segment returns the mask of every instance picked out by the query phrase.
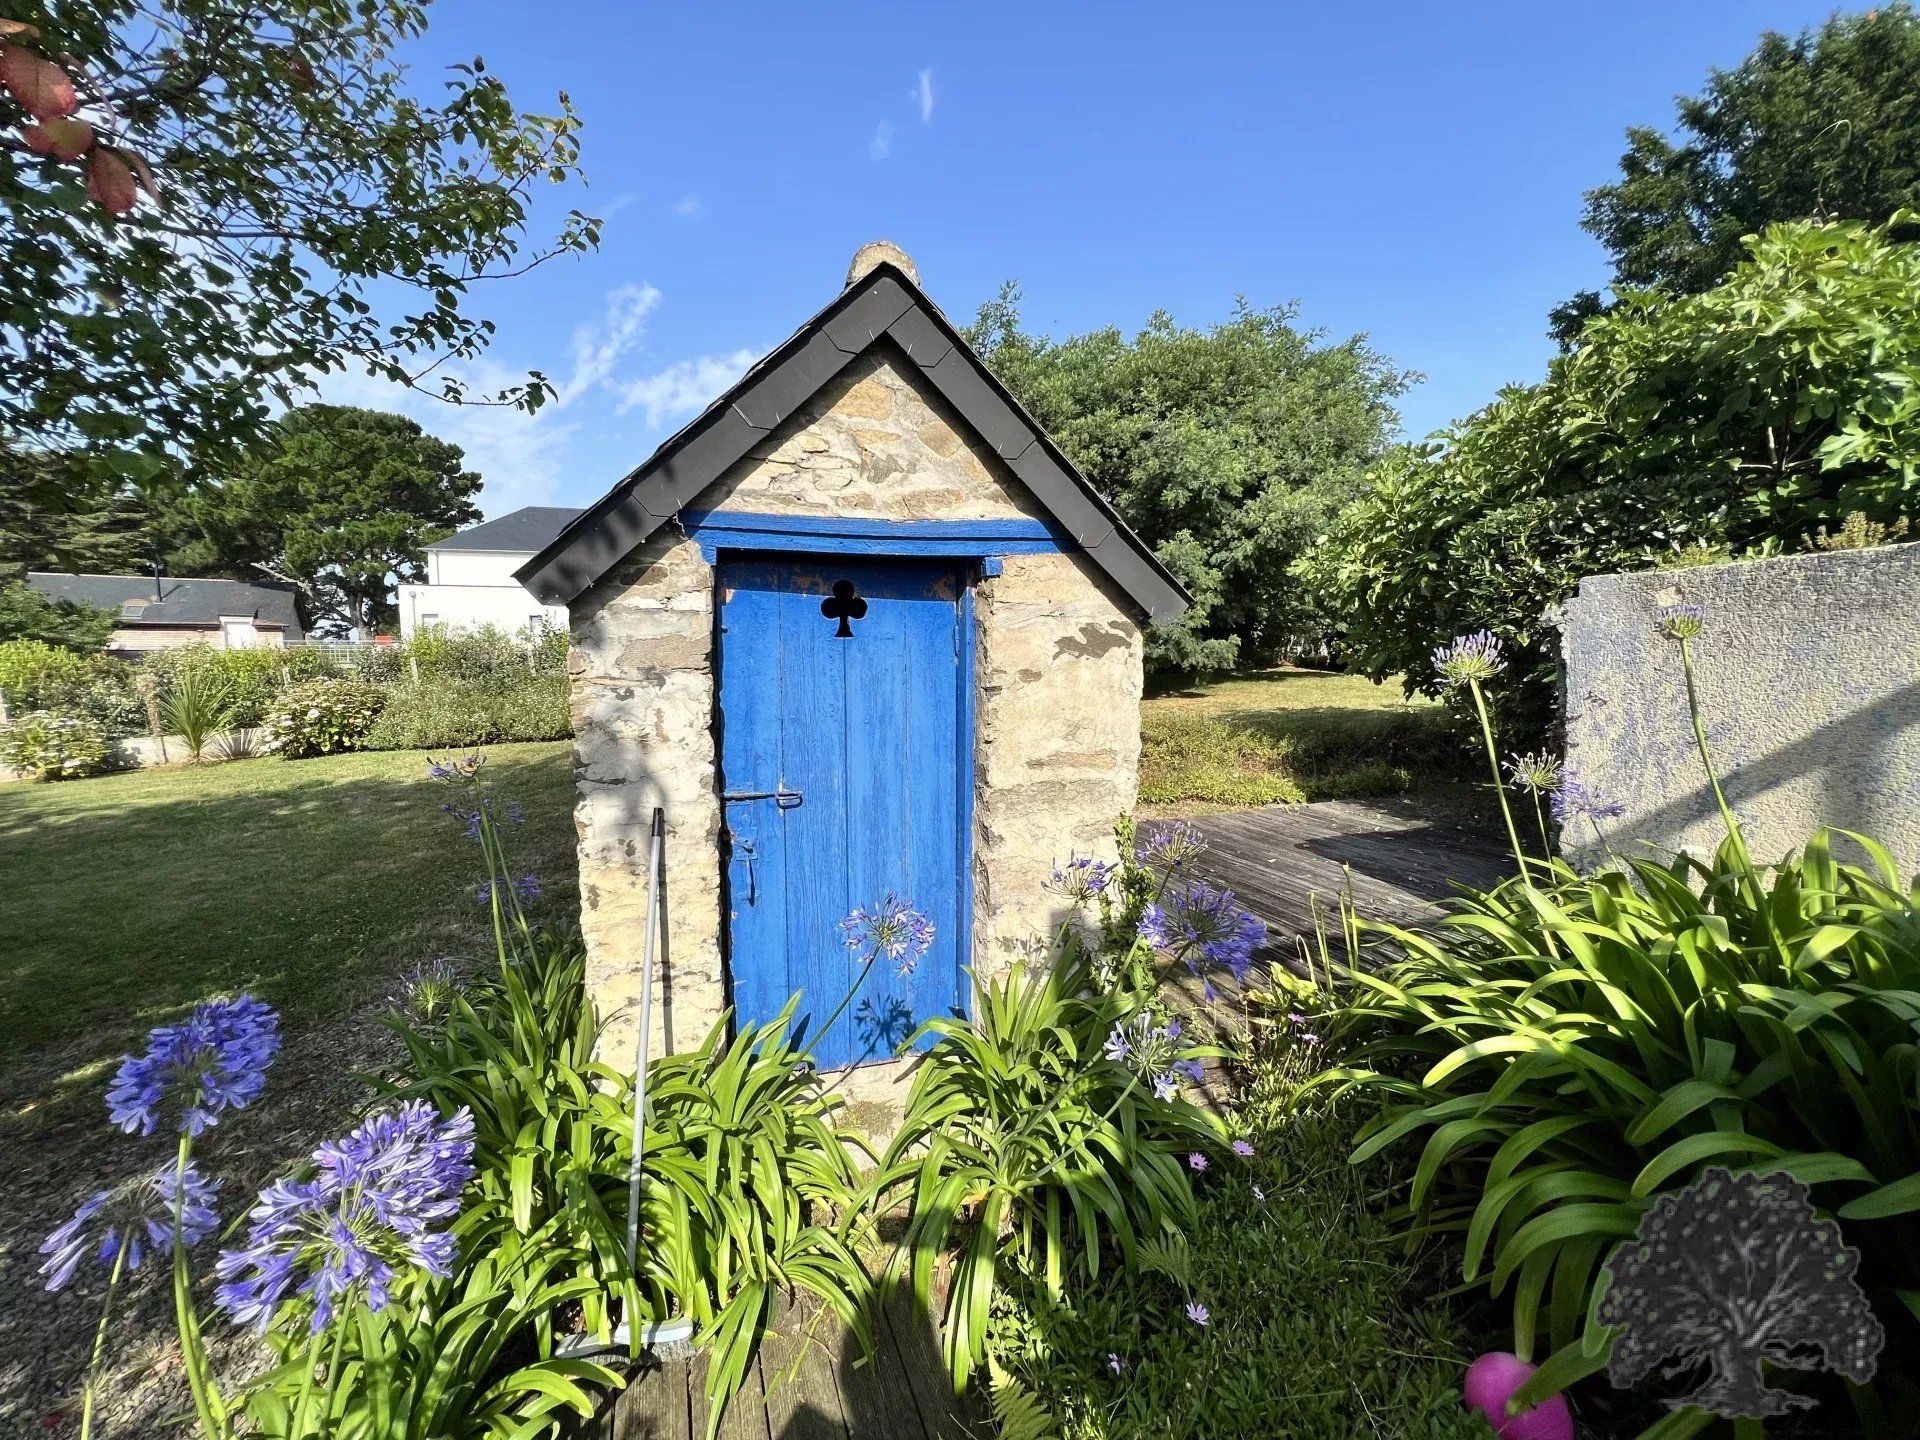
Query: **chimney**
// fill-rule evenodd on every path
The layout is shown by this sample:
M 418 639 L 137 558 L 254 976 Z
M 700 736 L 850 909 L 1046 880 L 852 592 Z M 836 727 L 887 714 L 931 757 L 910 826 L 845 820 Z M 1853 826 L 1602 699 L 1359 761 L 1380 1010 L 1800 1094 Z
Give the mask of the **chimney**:
M 848 270 L 844 288 L 850 287 L 862 279 L 881 263 L 890 263 L 903 272 L 915 285 L 919 285 L 919 273 L 911 257 L 902 249 L 890 241 L 878 240 L 864 245 L 855 253 Z

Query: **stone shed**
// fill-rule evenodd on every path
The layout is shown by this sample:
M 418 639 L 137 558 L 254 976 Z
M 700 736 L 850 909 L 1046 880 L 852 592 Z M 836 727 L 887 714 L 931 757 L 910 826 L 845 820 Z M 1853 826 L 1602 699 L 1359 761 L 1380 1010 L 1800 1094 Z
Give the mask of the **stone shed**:
M 849 910 L 893 892 L 930 916 L 938 938 L 910 975 L 877 965 L 857 1002 L 816 1043 L 823 1069 L 882 1060 L 919 1020 L 969 1006 L 963 966 L 991 974 L 1044 946 L 1062 903 L 1041 888 L 1054 862 L 1073 852 L 1111 855 L 1113 824 L 1136 800 L 1143 622 L 1177 616 L 1187 602 L 1179 586 L 989 372 L 919 287 L 913 265 L 893 246 L 863 248 L 840 294 L 517 572 L 539 601 L 569 606 L 582 915 L 591 984 L 613 1057 L 633 1054 L 644 955 L 649 817 L 665 809 L 665 903 L 655 999 L 655 1052 L 694 1045 L 730 1004 L 742 1020 L 771 1018 L 796 991 L 816 1027 L 842 998 L 857 967 L 837 928 Z

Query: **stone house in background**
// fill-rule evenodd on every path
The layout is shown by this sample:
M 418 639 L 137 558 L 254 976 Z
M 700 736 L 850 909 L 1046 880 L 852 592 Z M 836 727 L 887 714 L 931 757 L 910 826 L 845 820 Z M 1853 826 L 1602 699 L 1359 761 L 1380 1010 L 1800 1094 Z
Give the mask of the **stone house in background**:
M 27 585 L 50 600 L 80 604 L 112 612 L 116 622 L 107 645 L 108 652 L 124 658 L 155 650 L 203 644 L 215 649 L 274 648 L 301 644 L 304 637 L 292 587 L 224 579 L 177 578 L 169 576 L 79 574 L 62 572 L 28 572 Z
M 1044 947 L 1065 906 L 1042 886 L 1070 852 L 1112 856 L 1114 823 L 1136 801 L 1143 621 L 1178 616 L 1187 600 L 1175 581 L 992 376 L 918 286 L 911 262 L 890 245 L 862 249 L 842 293 L 516 573 L 540 602 L 569 605 L 582 921 L 611 1060 L 633 1063 L 645 941 L 648 832 L 654 807 L 665 810 L 665 879 L 652 1053 L 694 1045 L 729 1004 L 743 1020 L 769 1020 L 798 991 L 802 1019 L 817 1027 L 844 996 L 861 963 L 838 931 L 842 916 L 894 893 L 932 919 L 937 939 L 908 975 L 882 960 L 845 1014 L 814 1042 L 822 1069 L 863 1066 L 850 1087 L 856 1099 L 885 1101 L 900 1066 L 878 1065 L 923 1018 L 970 1007 L 965 966 L 991 975 Z

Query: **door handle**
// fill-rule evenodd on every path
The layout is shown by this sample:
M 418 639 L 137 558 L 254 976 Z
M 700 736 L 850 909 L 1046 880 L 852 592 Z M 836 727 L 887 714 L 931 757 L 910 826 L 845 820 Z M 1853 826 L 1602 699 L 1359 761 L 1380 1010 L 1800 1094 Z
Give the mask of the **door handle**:
M 735 791 L 723 792 L 722 798 L 723 802 L 740 802 L 765 799 L 773 799 L 779 809 L 794 808 L 801 804 L 803 799 L 802 792 L 781 788 L 767 791 Z

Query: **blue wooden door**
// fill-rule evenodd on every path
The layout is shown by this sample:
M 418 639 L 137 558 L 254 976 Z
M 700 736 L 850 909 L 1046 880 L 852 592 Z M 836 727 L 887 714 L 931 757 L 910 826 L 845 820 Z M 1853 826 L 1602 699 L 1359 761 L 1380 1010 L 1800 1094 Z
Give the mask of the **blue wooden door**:
M 822 1069 L 887 1058 L 921 1020 L 959 1007 L 970 928 L 964 911 L 971 807 L 970 608 L 962 575 L 951 562 L 861 558 L 724 556 L 719 567 L 721 762 L 733 1004 L 741 1021 L 770 1019 L 799 991 L 801 1019 Z M 890 891 L 926 914 L 935 926 L 935 944 L 906 976 L 883 956 L 830 1032 L 814 1035 L 848 991 L 863 957 L 847 949 L 839 924 L 853 908 L 870 906 Z

